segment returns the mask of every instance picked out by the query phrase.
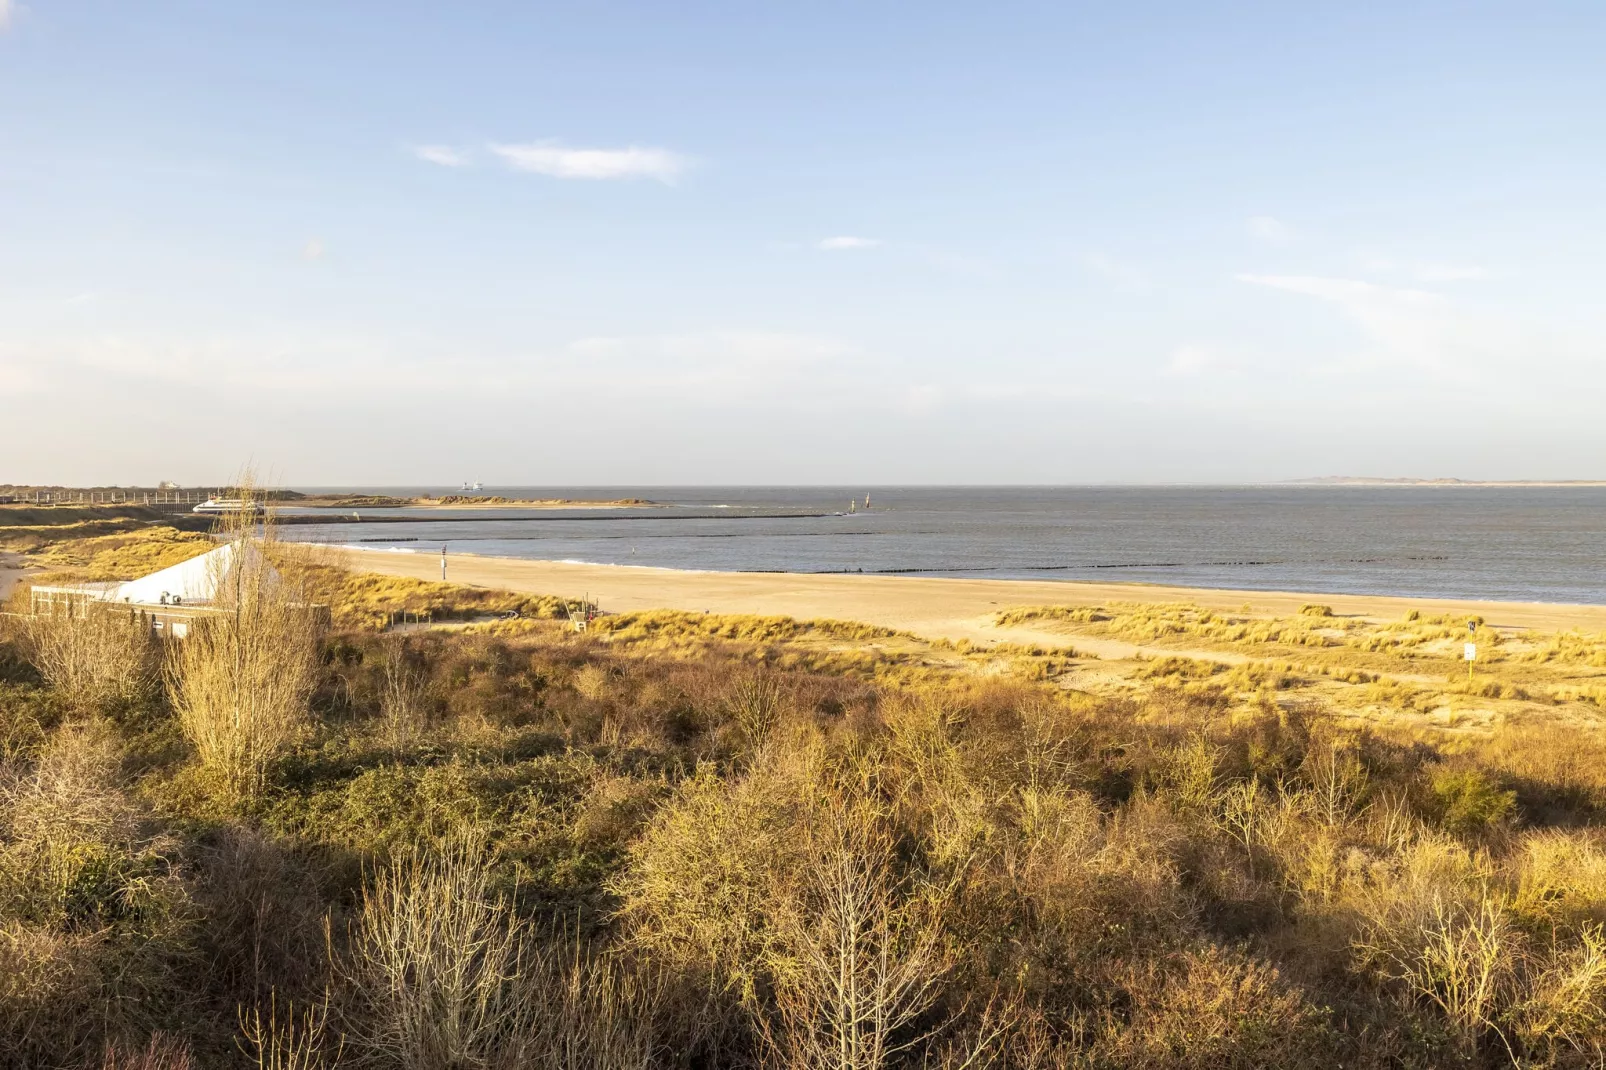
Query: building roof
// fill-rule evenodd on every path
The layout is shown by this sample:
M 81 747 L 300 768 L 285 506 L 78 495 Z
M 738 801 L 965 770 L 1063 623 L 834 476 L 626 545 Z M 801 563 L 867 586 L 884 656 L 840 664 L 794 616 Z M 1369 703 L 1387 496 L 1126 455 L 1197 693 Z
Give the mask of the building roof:
M 236 566 L 237 543 L 230 542 L 204 554 L 136 580 L 120 584 L 106 596 L 109 600 L 137 604 L 157 604 L 179 600 L 185 603 L 202 603 L 214 601 L 220 587 Z M 278 578 L 272 566 L 261 561 L 260 550 L 253 544 L 247 544 L 245 553 L 250 562 L 265 569 L 271 581 Z

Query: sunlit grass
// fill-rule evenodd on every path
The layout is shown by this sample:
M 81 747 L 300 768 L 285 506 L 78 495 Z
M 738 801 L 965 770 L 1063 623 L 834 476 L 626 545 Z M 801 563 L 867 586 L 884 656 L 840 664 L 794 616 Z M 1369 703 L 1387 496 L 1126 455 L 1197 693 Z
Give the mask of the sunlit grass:
M 210 535 L 160 526 L 131 531 L 57 542 L 33 555 L 32 562 L 48 570 L 53 577 L 68 577 L 85 581 L 126 580 L 138 578 L 182 562 L 213 549 L 217 544 Z

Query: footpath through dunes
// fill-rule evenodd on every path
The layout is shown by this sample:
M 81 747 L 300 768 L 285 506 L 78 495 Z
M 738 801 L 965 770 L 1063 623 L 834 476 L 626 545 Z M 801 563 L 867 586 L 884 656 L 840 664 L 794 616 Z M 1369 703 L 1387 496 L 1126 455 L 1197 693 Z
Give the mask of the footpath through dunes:
M 12 591 L 21 580 L 25 572 L 26 564 L 21 555 L 0 550 L 0 604 L 10 597 Z
M 1112 603 L 1189 604 L 1205 609 L 1281 617 L 1296 616 L 1311 602 L 1331 607 L 1335 616 L 1381 621 L 1398 620 L 1413 609 L 1422 615 L 1480 617 L 1492 628 L 1606 632 L 1606 606 L 1500 602 L 1208 589 L 1124 584 L 822 574 L 707 572 L 456 555 L 449 557 L 449 579 L 455 583 L 574 598 L 588 597 L 605 612 L 624 612 L 657 609 L 855 621 L 905 631 L 924 638 L 1070 646 L 1103 657 L 1133 657 L 1145 652 L 1145 644 L 1077 635 L 1046 621 L 999 627 L 993 617 L 1007 608 L 1022 606 L 1098 606 Z M 440 558 L 424 554 L 345 550 L 344 562 L 354 569 L 425 579 L 440 579 Z M 1169 644 L 1153 652 L 1240 663 L 1244 657 L 1212 650 L 1182 651 Z

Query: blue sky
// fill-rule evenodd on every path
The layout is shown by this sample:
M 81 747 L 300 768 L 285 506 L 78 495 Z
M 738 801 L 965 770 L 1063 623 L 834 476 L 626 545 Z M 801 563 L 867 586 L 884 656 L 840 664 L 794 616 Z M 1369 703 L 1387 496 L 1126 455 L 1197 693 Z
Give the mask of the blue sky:
M 1342 473 L 1578 478 L 1606 476 L 1603 151 L 1606 9 L 1597 4 L 942 4 L 115 3 L 0 1 L 0 481 L 217 481 L 248 457 L 290 483 L 1018 482 L 1241 481 Z

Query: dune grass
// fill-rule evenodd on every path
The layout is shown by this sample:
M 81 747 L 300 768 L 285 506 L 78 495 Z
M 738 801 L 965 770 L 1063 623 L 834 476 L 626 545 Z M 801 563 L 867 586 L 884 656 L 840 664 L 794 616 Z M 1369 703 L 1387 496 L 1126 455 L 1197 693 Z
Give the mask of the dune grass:
M 355 572 L 315 558 L 292 565 L 309 601 L 330 606 L 336 628 L 379 631 L 400 620 L 471 620 L 482 617 L 511 615 L 531 619 L 556 619 L 566 616 L 564 600 L 548 596 L 528 595 L 456 584 Z
M 1431 665 L 1455 621 L 1354 626 L 1344 617 L 1261 622 L 1174 608 L 1132 615 L 1107 606 L 1064 624 L 1162 635 L 1176 650 L 1115 666 L 1052 647 L 958 648 L 850 624 L 688 614 L 619 614 L 580 635 L 539 614 L 559 601 L 349 573 L 286 558 L 285 571 L 333 603 L 336 631 L 315 638 L 300 720 L 252 767 L 253 791 L 234 791 L 187 722 L 186 698 L 152 689 L 112 704 L 76 703 L 0 620 L 0 1066 L 755 1067 L 1275 1067 L 1599 1066 L 1606 1033 L 1606 739 L 1588 718 L 1496 721 L 1480 732 L 1421 732 L 1407 703 L 1450 682 L 1367 677 L 1345 657 Z M 1504 636 L 1504 663 L 1526 672 L 1591 669 L 1588 639 Z M 519 620 L 378 634 L 401 607 L 471 620 L 518 608 Z M 1339 686 L 1366 690 L 1396 717 L 1360 725 L 1319 701 Z M 1185 653 L 1199 647 L 1266 654 L 1231 664 Z
M 131 531 L 66 540 L 54 543 L 34 554 L 30 562 L 49 570 L 48 576 L 88 581 L 125 580 L 138 578 L 182 562 L 212 549 L 218 544 L 209 534 L 192 531 L 183 531 L 167 526 L 156 526 Z
M 608 615 L 595 621 L 593 627 L 600 633 L 631 641 L 689 637 L 768 642 L 796 639 L 809 635 L 817 635 L 847 641 L 867 641 L 897 638 L 904 634 L 891 629 L 861 623 L 830 620 L 800 620 L 782 616 L 689 613 L 679 611 L 655 610 Z
M 136 505 L 38 505 L 15 503 L 0 504 L 0 528 L 23 527 L 49 527 L 112 520 L 156 521 L 165 515 L 156 510 Z
M 1092 607 L 1013 607 L 995 616 L 1000 625 L 1046 625 L 1067 634 L 1109 637 L 1194 655 L 1204 652 L 1243 657 L 1293 675 L 1371 685 L 1372 693 L 1399 699 L 1410 691 L 1421 699 L 1404 705 L 1468 696 L 1541 706 L 1582 703 L 1597 707 L 1606 704 L 1606 635 L 1489 628 L 1476 617 L 1478 657 L 1470 685 L 1461 651 L 1469 635 L 1466 616 L 1425 616 L 1413 610 L 1397 621 L 1376 621 L 1305 612 L 1288 617 L 1225 613 L 1185 604 L 1114 603 Z

